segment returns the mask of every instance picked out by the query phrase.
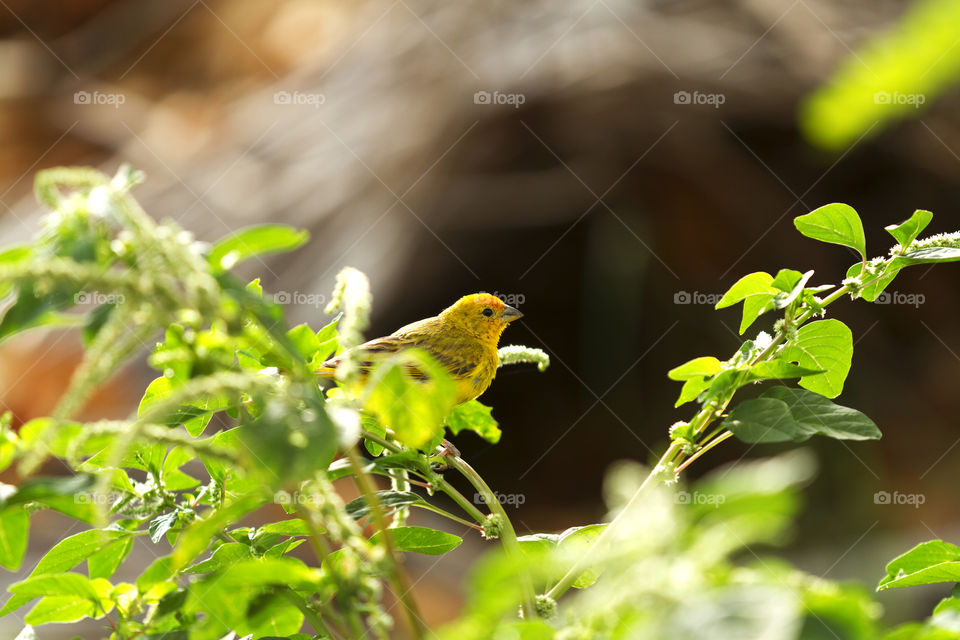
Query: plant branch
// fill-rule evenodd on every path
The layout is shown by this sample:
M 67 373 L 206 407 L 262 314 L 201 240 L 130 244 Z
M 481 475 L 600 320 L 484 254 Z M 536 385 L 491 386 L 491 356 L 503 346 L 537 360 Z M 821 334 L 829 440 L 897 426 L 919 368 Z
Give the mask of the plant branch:
M 391 563 L 391 574 L 390 579 L 396 595 L 405 612 L 411 629 L 416 639 L 423 638 L 427 630 L 412 594 L 412 587 L 401 568 L 401 560 L 390 535 L 388 524 L 374 486 L 368 474 L 363 471 L 360 455 L 354 446 L 346 450 L 353 471 L 356 484 L 363 494 L 370 508 L 370 512 L 377 527 L 382 533 L 382 540 L 386 551 Z
M 626 515 L 639 500 L 644 491 L 662 474 L 667 471 L 676 456 L 682 453 L 683 444 L 674 440 L 666 451 L 621 511 L 609 524 L 597 539 L 580 558 L 546 594 L 550 598 L 556 600 L 569 590 L 573 584 L 582 573 L 589 568 L 592 557 L 610 540 L 614 537 L 617 530 L 625 519 Z
M 496 514 L 502 519 L 500 537 L 505 552 L 511 557 L 519 560 L 522 554 L 513 525 L 496 496 L 484 480 L 471 466 L 458 456 L 448 456 L 448 465 L 463 475 L 482 495 L 492 514 Z M 535 592 L 529 575 L 525 573 L 521 575 L 523 595 L 522 611 L 526 619 L 534 619 L 536 615 Z
M 332 630 L 315 611 L 311 609 L 304 598 L 290 589 L 284 587 L 280 593 L 290 602 L 296 606 L 304 615 L 316 632 L 327 636 L 334 640 L 343 637 L 338 634 L 334 634 Z
M 676 468 L 675 473 L 679 474 L 697 459 L 703 455 L 708 451 L 725 440 L 733 436 L 733 432 L 726 431 L 700 448 Z

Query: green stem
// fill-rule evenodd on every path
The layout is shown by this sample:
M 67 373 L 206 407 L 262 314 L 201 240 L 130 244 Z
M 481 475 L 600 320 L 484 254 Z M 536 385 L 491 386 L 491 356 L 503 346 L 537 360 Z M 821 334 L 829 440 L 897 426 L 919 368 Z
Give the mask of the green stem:
M 676 468 L 676 472 L 678 474 L 684 470 L 697 459 L 703 455 L 708 451 L 725 440 L 733 436 L 733 432 L 727 431 L 722 434 L 703 446 Z
M 483 527 L 480 525 L 458 517 L 444 510 L 427 503 L 424 505 L 416 505 L 423 509 L 447 518 L 460 524 L 483 532 Z
M 429 463 L 423 461 L 421 470 L 430 480 L 433 487 L 447 495 L 478 523 L 482 526 L 486 521 L 486 516 L 472 503 L 440 475 L 429 470 Z M 401 453 L 404 449 L 394 441 L 388 439 L 367 431 L 362 431 L 361 435 L 366 439 L 373 441 L 394 453 Z
M 316 633 L 324 635 L 332 639 L 337 639 L 341 637 L 339 634 L 334 634 L 330 628 L 325 623 L 320 615 L 309 606 L 304 598 L 290 589 L 285 588 L 281 590 L 281 594 L 301 611 L 314 629 Z
M 459 491 L 443 478 L 438 476 L 437 480 L 433 483 L 435 488 L 446 494 L 452 499 L 469 515 L 481 526 L 485 524 L 486 520 L 486 516 Z
M 409 478 L 409 472 L 405 469 L 396 469 L 397 475 L 389 474 L 392 490 L 402 492 L 407 492 L 411 490 L 411 482 Z M 397 509 L 390 524 L 390 528 L 397 528 L 405 525 L 409 516 L 410 510 L 409 506 L 405 506 Z
M 314 513 L 300 504 L 299 512 L 303 520 L 306 522 L 311 534 L 308 538 L 309 543 L 313 549 L 319 565 L 322 566 L 323 562 L 331 552 L 331 548 L 324 536 L 323 531 L 314 519 Z M 334 618 L 338 619 L 342 625 L 344 618 L 338 615 L 332 607 L 329 607 L 328 613 L 328 617 L 331 621 L 330 624 L 332 627 Z M 340 588 L 339 581 L 339 573 L 333 572 L 333 578 L 338 584 L 338 592 Z M 342 637 L 347 637 L 346 633 L 337 628 L 337 636 Z
M 522 553 L 515 530 L 508 516 L 494 493 L 483 479 L 471 466 L 458 456 L 451 456 L 447 458 L 449 465 L 460 473 L 483 495 L 484 499 L 492 514 L 497 514 L 502 521 L 500 537 L 504 550 L 508 556 L 518 561 L 522 558 Z M 537 616 L 535 598 L 535 592 L 529 575 L 525 571 L 521 576 L 521 586 L 523 593 L 522 611 L 525 619 L 533 619 Z
M 663 473 L 667 470 L 677 455 L 682 453 L 683 444 L 674 440 L 666 451 L 621 511 L 609 524 L 597 539 L 581 557 L 547 593 L 548 597 L 556 600 L 569 590 L 578 577 L 589 568 L 593 557 L 606 543 L 614 537 L 616 532 L 634 505 L 639 502 L 640 498 L 648 486 Z
M 415 639 L 423 638 L 427 630 L 412 594 L 412 587 L 401 568 L 401 558 L 394 545 L 391 536 L 388 531 L 389 527 L 373 483 L 369 475 L 363 471 L 363 467 L 359 453 L 355 446 L 349 448 L 346 452 L 353 470 L 355 482 L 363 494 L 370 508 L 370 512 L 377 527 L 382 533 L 381 537 L 388 557 L 391 561 L 390 581 L 397 597 L 404 610 Z

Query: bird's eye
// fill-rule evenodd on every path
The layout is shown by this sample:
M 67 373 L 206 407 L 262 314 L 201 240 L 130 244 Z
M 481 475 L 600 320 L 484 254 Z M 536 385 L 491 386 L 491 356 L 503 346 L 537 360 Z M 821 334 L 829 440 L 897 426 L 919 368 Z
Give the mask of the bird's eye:
M 493 314 L 493 310 L 490 308 L 484 308 L 481 314 L 487 317 L 491 317 Z

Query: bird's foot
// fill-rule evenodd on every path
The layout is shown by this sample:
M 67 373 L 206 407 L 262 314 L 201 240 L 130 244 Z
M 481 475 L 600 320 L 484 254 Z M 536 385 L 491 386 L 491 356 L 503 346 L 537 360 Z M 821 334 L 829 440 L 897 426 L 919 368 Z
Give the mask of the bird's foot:
M 459 457 L 461 452 L 450 442 L 444 438 L 440 446 L 437 447 L 436 457 L 440 458 L 440 460 L 432 463 L 431 466 L 433 470 L 438 472 L 445 471 L 448 467 L 443 460 L 448 456 Z

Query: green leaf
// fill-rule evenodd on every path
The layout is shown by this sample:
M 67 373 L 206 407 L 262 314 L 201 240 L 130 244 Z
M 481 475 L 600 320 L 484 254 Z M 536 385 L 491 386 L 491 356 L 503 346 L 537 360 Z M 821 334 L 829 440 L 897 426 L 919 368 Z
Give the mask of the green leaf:
M 183 425 L 190 435 L 194 437 L 200 436 L 208 425 L 213 413 L 223 408 L 227 404 L 222 398 L 203 398 L 182 405 L 176 410 L 169 414 L 158 417 L 155 422 L 172 427 Z M 157 407 L 162 406 L 175 391 L 174 384 L 171 379 L 164 376 L 160 376 L 152 381 L 148 386 L 138 408 L 138 417 L 142 418 Z
M 26 551 L 29 531 L 29 516 L 23 508 L 14 507 L 0 511 L 0 565 L 11 571 L 15 571 L 19 569 Z
M 700 378 L 704 376 L 711 376 L 719 372 L 722 367 L 721 363 L 716 357 L 698 357 L 670 370 L 667 375 L 670 380 L 682 381 Z
M 743 301 L 742 319 L 738 333 L 742 334 L 760 315 L 772 309 L 773 300 L 779 290 L 772 286 L 773 278 L 770 274 L 763 272 L 756 272 L 747 275 L 738 280 L 723 296 L 715 306 L 716 309 L 722 309 Z
M 809 432 L 793 419 L 790 409 L 785 402 L 774 398 L 765 398 L 761 397 L 744 401 L 731 410 L 723 423 L 724 428 L 728 429 L 740 440 L 747 443 L 765 443 L 791 441 L 801 441 L 809 437 Z
M 779 309 L 783 309 L 787 307 L 791 304 L 802 294 L 807 283 L 814 273 L 814 271 L 810 270 L 802 274 L 794 270 L 785 269 L 778 272 L 772 283 L 773 287 L 780 289 L 781 293 L 776 294 L 773 301 L 774 308 Z
M 56 286 L 53 291 L 42 295 L 36 292 L 32 286 L 22 284 L 18 289 L 16 301 L 5 310 L 0 321 L 0 343 L 18 333 L 31 329 L 42 327 L 71 327 L 77 324 L 79 317 L 58 313 L 57 310 L 73 306 L 74 290 Z
M 573 557 L 578 557 L 586 553 L 589 548 L 593 545 L 607 527 L 607 524 L 594 524 L 570 528 L 561 533 L 558 540 L 558 548 Z M 601 573 L 598 569 L 590 568 L 580 574 L 571 586 L 580 589 L 588 587 L 595 583 Z
M 162 466 L 162 481 L 167 490 L 171 491 L 186 490 L 195 487 L 200 484 L 200 481 L 186 474 L 179 470 L 181 466 L 189 462 L 195 458 L 195 454 L 189 448 L 182 446 L 175 446 L 167 454 Z
M 52 547 L 37 565 L 29 577 L 60 573 L 72 569 L 91 556 L 120 538 L 132 536 L 131 532 L 118 529 L 90 529 L 63 539 Z M 28 603 L 33 598 L 15 594 L 8 599 L 0 611 L 0 616 L 4 616 Z
M 946 613 L 947 611 L 954 612 L 960 612 L 960 598 L 956 597 L 960 594 L 960 590 L 954 585 L 953 590 L 954 596 L 950 598 L 943 598 L 937 606 L 933 608 L 933 615 L 936 615 L 940 613 Z
M 859 440 L 881 438 L 881 432 L 870 419 L 859 411 L 836 404 L 819 394 L 799 389 L 778 386 L 770 389 L 758 398 L 743 401 L 732 410 L 722 424 L 740 440 L 747 443 L 800 442 L 818 434 L 836 439 Z
M 74 622 L 87 617 L 94 617 L 97 612 L 95 603 L 88 599 L 77 596 L 52 596 L 41 599 L 26 616 L 24 621 L 32 625 L 38 625 L 52 623 Z
M 87 598 L 93 601 L 98 600 L 100 596 L 90 579 L 78 573 L 58 573 L 33 576 L 9 586 L 8 590 L 16 595 L 31 598 L 49 596 L 77 596 Z
M 685 403 L 693 400 L 698 397 L 701 392 L 711 386 L 711 379 L 706 377 L 701 377 L 685 381 L 678 399 L 673 406 L 678 407 Z
M 298 608 L 279 593 L 262 593 L 253 598 L 248 606 L 243 620 L 236 625 L 238 634 L 247 634 L 243 637 L 265 640 L 289 640 L 290 635 L 300 629 L 303 625 L 304 615 Z
M 293 518 L 264 525 L 259 529 L 261 533 L 272 534 L 278 534 L 290 536 L 307 536 L 311 535 L 311 531 L 305 520 L 298 518 Z
M 952 262 L 960 260 L 960 248 L 942 246 L 944 247 L 927 247 L 908 252 L 895 259 L 895 264 L 907 266 L 914 265 L 947 262 Z
M 865 259 L 866 253 L 864 232 L 861 220 L 856 211 L 848 205 L 841 203 L 833 203 L 821 207 L 808 214 L 800 216 L 794 219 L 794 224 L 800 233 L 810 238 L 824 242 L 850 247 L 859 253 L 861 258 Z
M 859 440 L 880 439 L 882 435 L 876 424 L 860 411 L 836 404 L 820 394 L 790 387 L 776 386 L 766 391 L 762 397 L 777 399 L 787 404 L 794 420 L 815 433 L 836 439 L 847 440 Z
M 902 249 L 901 253 L 907 250 L 913 241 L 928 225 L 931 221 L 933 216 L 932 212 L 924 210 L 916 210 L 909 219 L 899 224 L 886 226 L 885 230 L 896 239 Z
M 167 555 L 155 559 L 140 575 L 135 582 L 139 593 L 144 594 L 148 592 L 154 586 L 171 578 L 175 574 L 171 555 Z
M 518 537 L 518 542 L 523 553 L 530 556 L 537 556 L 542 557 L 557 546 L 559 539 L 559 534 L 541 533 L 535 533 Z
M 462 543 L 462 538 L 453 534 L 428 528 L 415 526 L 403 526 L 387 530 L 395 547 L 399 550 L 429 555 L 441 555 L 454 549 Z M 382 538 L 383 531 L 378 531 L 369 539 L 374 543 L 379 543 Z
M 417 494 L 410 492 L 404 492 L 384 490 L 376 492 L 382 506 L 386 511 L 394 510 L 401 507 L 415 505 L 426 505 L 427 503 Z M 370 511 L 369 506 L 364 497 L 360 497 L 352 501 L 346 505 L 346 511 L 353 519 L 358 520 L 369 515 Z
M 822 373 L 824 370 L 807 368 L 777 358 L 776 360 L 764 361 L 750 367 L 745 380 L 749 382 L 763 380 L 797 378 Z
M 251 634 L 258 639 L 278 635 L 287 636 L 299 630 L 304 617 L 298 610 L 284 604 L 286 600 L 276 591 L 286 588 L 316 592 L 326 579 L 320 570 L 307 568 L 301 561 L 291 558 L 266 558 L 245 561 L 233 565 L 191 585 L 186 603 L 181 611 L 187 612 L 204 611 L 210 614 L 199 624 L 191 628 L 191 638 L 215 639 L 224 636 L 229 628 L 237 629 L 238 634 Z
M 339 346 L 339 335 L 337 331 L 342 314 L 338 314 L 333 320 L 318 331 L 316 336 L 319 346 L 313 357 L 311 364 L 311 369 L 319 368 L 325 360 L 332 356 L 337 350 Z
M 805 388 L 830 398 L 835 397 L 840 394 L 851 365 L 853 349 L 852 334 L 849 328 L 839 320 L 830 319 L 808 323 L 798 330 L 796 339 L 781 350 L 780 357 L 788 361 L 794 361 L 802 367 L 823 372 L 802 377 L 799 384 Z
M 670 379 L 684 382 L 680 395 L 675 404 L 677 407 L 696 398 L 703 390 L 710 386 L 710 378 L 722 370 L 722 363 L 715 357 L 698 357 L 670 370 L 667 374 Z
M 87 616 L 95 617 L 100 607 L 108 613 L 112 608 L 112 602 L 107 598 L 113 586 L 104 579 L 91 580 L 77 573 L 58 573 L 33 576 L 12 585 L 8 589 L 17 598 L 25 602 L 37 597 L 43 597 L 24 619 L 30 624 L 41 624 L 47 622 L 62 622 L 75 620 Z M 80 602 L 85 602 L 87 606 L 81 606 Z
M 799 271 L 791 269 L 780 269 L 770 285 L 782 292 L 787 293 L 791 292 L 800 282 L 804 275 Z
M 446 419 L 446 426 L 450 429 L 452 434 L 456 435 L 462 431 L 466 430 L 475 432 L 483 439 L 493 444 L 499 442 L 501 435 L 498 423 L 492 416 L 492 408 L 474 399 L 456 406 Z
M 63 572 L 74 568 L 81 562 L 112 543 L 119 538 L 131 536 L 131 532 L 115 529 L 92 529 L 71 536 L 54 545 L 39 562 L 30 577 Z M 1 617 L 25 605 L 31 598 L 13 595 L 4 605 L 0 612 Z
M 309 233 L 286 225 L 274 224 L 266 224 L 241 229 L 223 238 L 212 247 L 207 260 L 216 274 L 232 269 L 236 264 L 257 256 L 289 251 L 299 247 L 309 240 Z
M 178 523 L 179 515 L 177 511 L 173 511 L 168 513 L 158 516 L 149 523 L 149 531 L 152 542 L 157 543 Z
M 305 323 L 297 326 L 291 329 L 287 332 L 287 336 L 305 362 L 309 362 L 313 359 L 314 355 L 320 348 L 320 343 L 317 336 L 309 326 Z
M 870 283 L 860 289 L 860 294 L 863 299 L 869 302 L 873 302 L 892 282 L 903 266 L 897 265 L 899 258 L 892 261 L 885 266 L 882 272 L 866 280 Z M 863 268 L 863 262 L 857 262 L 847 269 L 846 278 L 858 278 L 862 272 Z
M 920 544 L 890 562 L 886 568 L 887 575 L 878 584 L 878 590 L 943 582 L 960 582 L 960 547 L 938 540 L 932 540 Z
M 289 539 L 268 548 L 264 553 L 263 556 L 276 558 L 281 557 L 300 546 L 300 545 L 306 541 L 302 539 Z
M 245 560 L 253 559 L 253 556 L 248 545 L 240 542 L 233 542 L 224 544 L 215 550 L 211 557 L 193 565 L 184 571 L 188 573 L 209 573 Z
M 255 495 L 248 495 L 227 506 L 210 512 L 203 518 L 199 518 L 190 524 L 180 535 L 172 555 L 172 568 L 176 571 L 186 566 L 208 547 L 215 535 L 228 525 L 236 522 L 248 513 L 259 507 L 266 502 L 265 498 Z
M 364 430 L 374 435 L 384 438 L 386 437 L 386 430 L 375 417 L 368 414 L 361 414 L 361 423 Z M 364 443 L 365 447 L 370 454 L 375 457 L 382 454 L 384 447 L 373 440 L 364 438 Z M 338 460 L 332 464 L 337 464 Z
M 376 416 L 384 424 L 390 425 L 398 441 L 412 448 L 429 448 L 432 443 L 438 443 L 442 436 L 444 421 L 453 409 L 456 398 L 456 387 L 451 377 L 429 354 L 420 349 L 410 348 L 379 363 L 370 374 L 366 389 L 365 408 Z M 411 371 L 419 371 L 418 378 Z
M 27 480 L 14 491 L 0 500 L 0 508 L 22 505 L 28 502 L 38 502 L 72 517 L 85 522 L 92 522 L 96 520 L 96 512 L 93 505 L 76 499 L 77 494 L 85 493 L 92 489 L 96 481 L 93 475 L 79 474 L 74 476 L 54 477 L 38 477 Z
M 87 561 L 88 567 L 88 574 L 91 579 L 100 578 L 110 578 L 129 554 L 133 547 L 134 537 L 130 535 L 118 539 L 88 557 Z
M 209 439 L 210 443 L 218 446 L 230 451 L 236 451 L 241 443 L 241 427 L 221 431 Z M 211 478 L 220 482 L 225 482 L 228 471 L 228 467 L 224 461 L 218 458 L 212 456 L 208 456 L 201 453 L 200 457 Z

